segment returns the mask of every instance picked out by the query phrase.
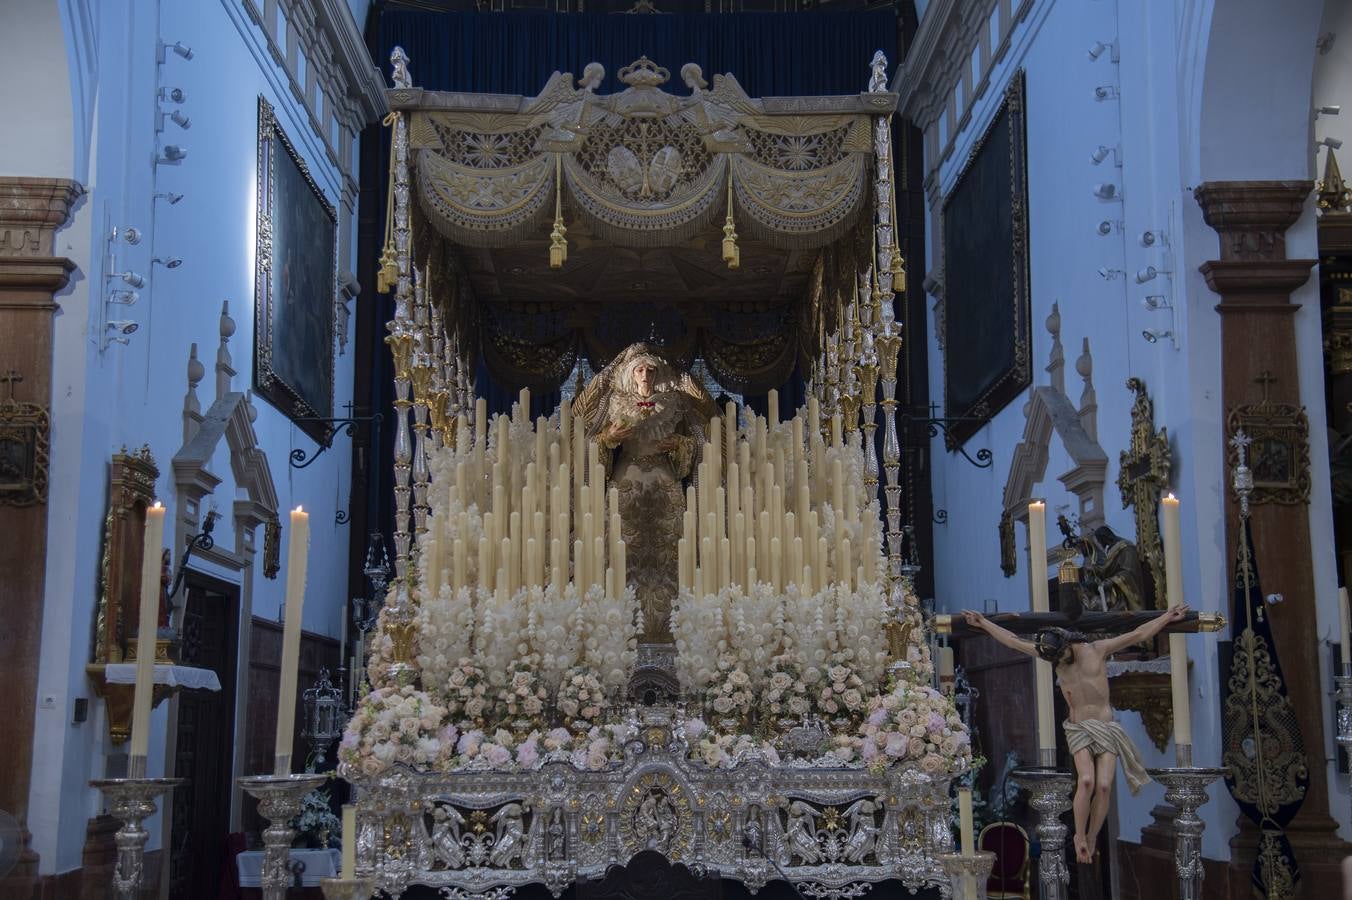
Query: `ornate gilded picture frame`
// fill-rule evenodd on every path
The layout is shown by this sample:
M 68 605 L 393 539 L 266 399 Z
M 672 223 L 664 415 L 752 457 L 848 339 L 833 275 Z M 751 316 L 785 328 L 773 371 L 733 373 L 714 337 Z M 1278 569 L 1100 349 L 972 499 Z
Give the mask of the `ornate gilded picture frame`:
M 257 222 L 254 385 L 258 394 L 294 421 L 309 436 L 320 443 L 328 437 L 329 426 L 321 420 L 333 416 L 335 336 L 334 304 L 337 290 L 337 215 L 277 120 L 270 104 L 260 95 L 258 102 Z
M 950 450 L 964 442 L 1031 383 L 1030 310 L 1024 74 L 1020 71 L 1014 75 L 998 113 L 972 152 L 942 206 L 943 277 L 942 306 L 938 316 L 943 358 L 945 416 L 956 420 L 949 425 Z

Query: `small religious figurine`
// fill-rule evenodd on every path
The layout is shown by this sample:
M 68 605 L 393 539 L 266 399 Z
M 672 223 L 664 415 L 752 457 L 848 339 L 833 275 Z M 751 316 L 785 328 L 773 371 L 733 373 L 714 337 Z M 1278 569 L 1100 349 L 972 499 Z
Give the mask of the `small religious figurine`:
M 1078 777 L 1073 803 L 1075 829 L 1074 844 L 1078 862 L 1092 863 L 1092 852 L 1109 807 L 1118 757 L 1133 795 L 1150 780 L 1138 751 L 1114 716 L 1110 702 L 1106 663 L 1111 654 L 1152 638 L 1172 623 L 1182 620 L 1189 611 L 1185 604 L 1172 608 L 1130 632 L 1091 642 L 1083 633 L 1050 627 L 1039 631 L 1032 642 L 990 621 L 978 612 L 968 610 L 962 614 L 969 625 L 982 630 L 1002 644 L 1017 651 L 1053 663 L 1070 715 L 1063 725 Z
M 671 643 L 670 614 L 677 591 L 678 542 L 681 538 L 685 496 L 682 482 L 692 474 L 707 422 L 716 412 L 710 395 L 687 373 L 676 373 L 651 345 L 637 342 L 624 350 L 579 393 L 574 409 L 590 440 L 597 441 L 610 483 L 618 489 L 629 581 L 635 588 L 643 619 L 642 641 L 649 643 Z
M 1105 525 L 1094 530 L 1090 539 L 1085 541 L 1086 573 L 1089 577 L 1087 587 L 1099 593 L 1103 611 L 1136 611 L 1144 608 L 1143 576 L 1137 547 Z

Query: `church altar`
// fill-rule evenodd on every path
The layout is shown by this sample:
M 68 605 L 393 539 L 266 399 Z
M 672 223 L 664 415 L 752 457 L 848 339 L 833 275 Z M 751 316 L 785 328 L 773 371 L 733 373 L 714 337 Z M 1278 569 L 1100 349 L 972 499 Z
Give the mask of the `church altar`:
M 645 58 L 620 71 L 621 93 L 597 95 L 604 72 L 591 63 L 579 81 L 557 73 L 538 98 L 431 93 L 413 87 L 406 55 L 394 51 L 390 216 L 380 278 L 396 301 L 387 339 L 395 365 L 395 578 L 377 620 L 360 701 L 339 749 L 339 772 L 356 787 L 356 873 L 394 897 L 411 884 L 435 886 L 448 898 L 507 897 L 520 886 L 542 883 L 554 893 L 647 851 L 757 890 L 772 879 L 790 880 L 810 897 L 858 897 L 879 880 L 950 889 L 939 856 L 952 850 L 950 781 L 972 768 L 970 737 L 949 696 L 934 688 L 928 629 L 910 581 L 902 520 L 896 389 L 901 337 L 892 298 L 905 273 L 896 241 L 886 60 L 876 54 L 868 91 L 844 97 L 750 99 L 727 74 L 708 85 L 694 63 L 680 69 L 689 97 L 662 91 L 670 73 Z M 737 220 L 767 258 L 806 257 L 802 280 L 784 279 L 780 323 L 753 336 L 701 332 L 612 346 L 601 340 L 504 332 L 461 267 L 466 248 L 545 249 L 533 266 L 568 272 L 570 228 L 583 254 L 611 247 L 682 248 L 732 272 L 742 265 Z M 570 400 L 532 421 L 529 389 L 509 414 L 490 418 L 470 375 L 480 359 L 499 377 L 549 388 L 571 372 L 583 344 L 597 374 Z M 782 382 L 797 363 L 809 377 L 807 404 L 781 418 L 774 389 L 765 416 L 729 401 L 720 409 L 690 366 L 699 357 L 726 387 L 751 391 Z M 554 214 L 548 247 L 527 239 Z

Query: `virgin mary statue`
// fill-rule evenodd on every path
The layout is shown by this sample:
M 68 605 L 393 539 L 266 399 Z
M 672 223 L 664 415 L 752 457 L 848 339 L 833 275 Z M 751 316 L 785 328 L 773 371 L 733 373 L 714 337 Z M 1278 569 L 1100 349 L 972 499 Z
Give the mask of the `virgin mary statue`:
M 690 477 L 704 439 L 705 424 L 716 410 L 708 392 L 688 373 L 677 373 L 651 345 L 637 342 L 624 350 L 579 393 L 574 408 L 589 440 L 597 442 L 610 483 L 618 490 L 629 582 L 634 586 L 643 618 L 643 642 L 670 643 L 670 614 L 677 591 L 678 542 L 682 535 L 682 518 L 685 508 L 684 481 Z

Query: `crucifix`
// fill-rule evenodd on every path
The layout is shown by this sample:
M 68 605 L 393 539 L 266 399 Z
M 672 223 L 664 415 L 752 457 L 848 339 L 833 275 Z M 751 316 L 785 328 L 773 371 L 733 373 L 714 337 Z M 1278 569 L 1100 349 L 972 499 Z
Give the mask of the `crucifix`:
M 1091 635 L 1114 635 L 1126 633 L 1166 615 L 1166 611 L 1087 612 L 1075 617 L 1059 612 L 1035 613 L 1003 613 L 986 616 L 989 621 L 1015 634 L 1031 635 L 1047 629 L 1059 628 Z M 1165 626 L 1162 631 L 1166 633 L 1204 633 L 1220 631 L 1226 624 L 1225 617 L 1218 613 L 1189 611 L 1180 619 Z M 932 619 L 936 633 L 965 636 L 982 634 L 981 630 L 967 624 L 960 615 L 938 614 Z
M 1135 393 L 1129 449 L 1121 452 L 1117 483 L 1122 496 L 1123 508 L 1134 507 L 1138 550 L 1145 561 L 1155 588 L 1157 606 L 1165 584 L 1163 550 L 1157 518 L 1157 511 L 1161 496 L 1168 487 L 1171 465 L 1171 454 L 1166 427 L 1155 431 L 1153 420 L 1153 403 L 1142 380 L 1132 377 L 1127 380 L 1127 388 Z
M 7 371 L 4 375 L 0 375 L 0 382 L 6 383 L 9 389 L 9 402 L 14 404 L 15 400 L 14 394 L 16 384 L 20 383 L 24 380 L 19 371 L 11 369 Z

